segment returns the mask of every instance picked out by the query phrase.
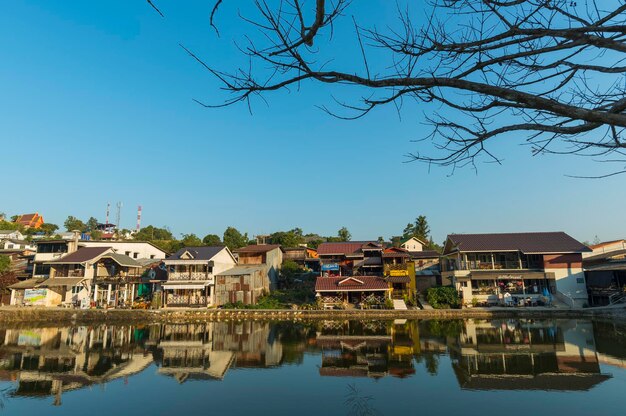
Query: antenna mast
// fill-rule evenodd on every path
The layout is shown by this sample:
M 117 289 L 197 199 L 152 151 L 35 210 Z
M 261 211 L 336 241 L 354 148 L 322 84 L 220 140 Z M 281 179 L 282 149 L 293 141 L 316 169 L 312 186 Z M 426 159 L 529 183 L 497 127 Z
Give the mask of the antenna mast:
M 139 232 L 140 228 L 141 219 L 142 207 L 140 204 L 138 207 L 137 218 L 136 231 Z
M 122 202 L 118 202 L 117 205 L 116 224 L 116 229 L 118 232 L 118 237 L 119 239 L 119 234 L 120 222 L 121 214 Z

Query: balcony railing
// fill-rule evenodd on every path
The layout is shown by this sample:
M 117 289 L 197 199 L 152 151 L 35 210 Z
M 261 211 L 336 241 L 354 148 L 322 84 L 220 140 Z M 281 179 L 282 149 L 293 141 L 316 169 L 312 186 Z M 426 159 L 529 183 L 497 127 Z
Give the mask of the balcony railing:
M 58 277 L 84 277 L 84 269 L 74 269 L 70 270 L 66 269 L 55 270 L 55 276 Z
M 213 275 L 207 272 L 169 272 L 168 276 L 168 280 L 192 280 L 202 281 L 213 280 Z
M 511 270 L 534 269 L 539 269 L 541 265 L 529 263 L 525 261 L 520 262 L 515 260 L 509 261 L 497 261 L 493 263 L 489 262 L 473 261 L 459 262 L 459 268 L 452 268 L 458 270 Z

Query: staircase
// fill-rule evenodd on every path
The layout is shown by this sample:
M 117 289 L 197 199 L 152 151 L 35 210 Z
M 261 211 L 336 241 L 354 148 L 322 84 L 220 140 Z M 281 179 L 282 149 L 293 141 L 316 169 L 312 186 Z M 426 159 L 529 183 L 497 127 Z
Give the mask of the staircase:
M 612 305 L 622 303 L 626 303 L 626 292 L 618 292 L 616 293 L 615 293 L 609 297 L 609 301 L 610 305 Z
M 393 306 L 395 310 L 406 310 L 408 309 L 403 299 L 393 299 Z

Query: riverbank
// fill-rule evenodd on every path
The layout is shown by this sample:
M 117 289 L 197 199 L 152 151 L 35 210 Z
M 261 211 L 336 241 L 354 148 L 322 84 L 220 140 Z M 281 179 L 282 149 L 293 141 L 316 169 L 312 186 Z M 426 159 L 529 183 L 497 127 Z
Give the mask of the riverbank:
M 94 309 L 86 310 L 34 307 L 0 307 L 0 324 L 83 324 L 116 323 L 136 324 L 197 322 L 219 320 L 291 320 L 382 319 L 386 320 L 401 319 L 486 319 L 519 318 L 548 319 L 572 319 L 572 318 L 626 320 L 626 306 L 618 308 L 558 309 L 550 308 L 480 308 L 458 309 L 404 310 L 261 310 L 231 309 L 171 309 L 149 310 Z

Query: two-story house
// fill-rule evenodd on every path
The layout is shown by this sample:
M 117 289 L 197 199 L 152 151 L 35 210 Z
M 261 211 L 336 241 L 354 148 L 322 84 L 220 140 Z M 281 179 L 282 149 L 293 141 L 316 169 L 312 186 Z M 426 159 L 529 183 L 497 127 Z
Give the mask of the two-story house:
M 223 246 L 215 246 L 211 247 L 185 247 L 163 260 L 168 271 L 168 280 L 163 284 L 164 294 L 164 307 L 179 307 L 184 306 L 203 307 L 214 306 L 215 276 L 235 266 L 236 260 L 228 248 Z
M 369 241 L 364 241 L 354 242 L 351 241 L 347 242 L 329 242 L 323 243 L 318 246 L 318 256 L 320 260 L 322 274 L 330 277 L 335 276 L 346 276 L 361 275 L 382 276 L 383 272 L 383 265 L 382 260 L 383 246 L 377 242 Z
M 486 304 L 501 304 L 505 303 L 524 304 L 539 304 L 546 298 L 556 297 L 571 306 L 583 306 L 587 301 L 585 278 L 582 266 L 582 254 L 591 250 L 587 247 L 564 232 L 530 232 L 525 233 L 475 234 L 449 234 L 446 240 L 442 260 L 442 279 L 444 284 L 454 284 L 461 294 L 465 305 L 473 303 Z
M 48 278 L 35 278 L 28 281 L 22 282 L 21 286 L 12 286 L 12 293 L 11 304 L 19 305 L 24 304 L 33 304 L 47 306 L 54 306 L 62 304 L 75 305 L 86 299 L 89 303 L 94 302 L 99 306 L 108 307 L 115 307 L 121 304 L 131 304 L 136 294 L 136 286 L 141 283 L 142 266 L 132 258 L 115 252 L 111 247 L 81 247 L 76 251 L 65 255 L 57 259 L 47 262 L 50 267 Z

